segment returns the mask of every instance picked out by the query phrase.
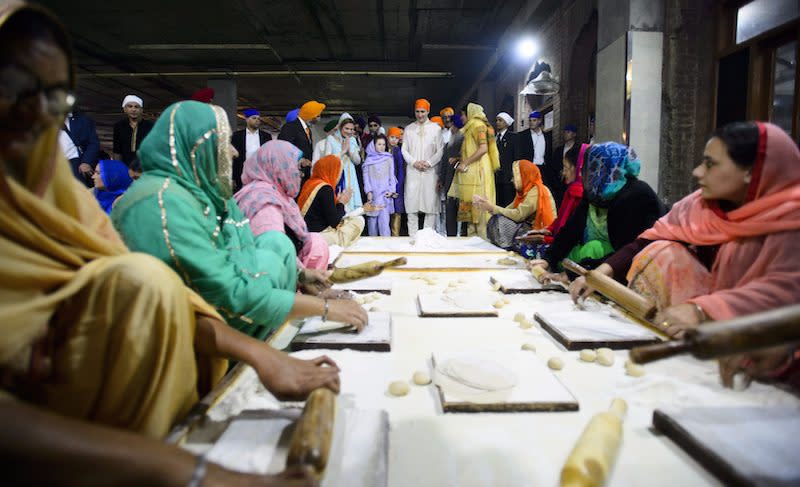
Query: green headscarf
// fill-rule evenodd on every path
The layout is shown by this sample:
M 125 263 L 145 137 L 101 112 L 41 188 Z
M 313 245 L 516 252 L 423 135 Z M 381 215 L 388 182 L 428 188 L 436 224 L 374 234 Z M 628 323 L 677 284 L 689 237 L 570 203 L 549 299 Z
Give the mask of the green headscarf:
M 232 154 L 230 148 L 231 131 L 227 115 L 221 107 L 194 101 L 182 101 L 169 106 L 155 124 L 151 131 L 142 143 L 138 152 L 143 171 L 154 176 L 168 177 L 189 191 L 199 200 L 215 208 L 218 214 L 227 214 L 227 203 L 232 195 Z

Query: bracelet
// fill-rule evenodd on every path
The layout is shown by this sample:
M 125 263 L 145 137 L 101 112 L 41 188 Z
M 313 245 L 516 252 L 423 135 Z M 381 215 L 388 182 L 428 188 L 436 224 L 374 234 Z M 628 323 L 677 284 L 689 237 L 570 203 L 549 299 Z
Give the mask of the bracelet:
M 708 318 L 701 306 L 696 303 L 692 303 L 695 307 L 696 312 L 700 322 L 703 322 L 708 321 Z
M 197 458 L 197 463 L 192 474 L 192 476 L 187 485 L 187 487 L 200 487 L 202 484 L 206 474 L 207 468 L 207 459 L 205 455 L 199 455 Z
M 327 298 L 324 298 L 324 311 L 322 317 L 322 321 L 326 323 L 328 315 L 329 309 L 329 302 Z

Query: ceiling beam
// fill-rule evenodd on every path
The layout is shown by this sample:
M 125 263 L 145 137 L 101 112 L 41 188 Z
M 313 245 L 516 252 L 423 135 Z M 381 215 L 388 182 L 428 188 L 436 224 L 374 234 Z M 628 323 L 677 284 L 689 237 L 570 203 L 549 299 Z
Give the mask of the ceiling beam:
M 316 7 L 313 0 L 304 0 L 304 4 L 306 9 L 313 20 L 316 27 L 320 34 L 321 38 L 324 42 L 327 50 L 329 59 L 336 59 L 335 53 L 324 29 Z
M 409 5 L 409 20 L 408 51 L 408 59 L 413 60 L 415 56 L 415 49 L 416 37 L 418 26 L 418 20 L 417 0 L 410 0 Z
M 498 43 L 498 47 L 487 62 L 477 77 L 467 90 L 461 96 L 456 106 L 465 106 L 469 100 L 470 96 L 474 93 L 508 51 L 513 43 L 514 39 L 528 22 L 536 10 L 542 2 L 542 0 L 528 0 L 514 18 L 514 20 L 501 37 Z
M 387 43 L 385 27 L 385 19 L 384 0 L 377 0 L 377 9 L 378 31 L 383 59 L 388 61 L 389 58 L 387 48 Z
M 339 10 L 335 4 L 335 0 L 330 1 L 334 3 L 332 8 L 323 1 L 315 0 L 317 2 L 321 5 L 329 19 L 331 20 L 337 33 L 345 47 L 346 57 L 350 59 L 354 58 L 352 48 L 348 37 L 343 25 Z
M 153 72 L 92 72 L 78 73 L 77 77 L 81 79 L 92 78 L 128 78 L 169 77 L 212 77 L 216 76 L 237 78 L 256 77 L 299 77 L 362 76 L 392 78 L 451 78 L 454 74 L 444 71 L 364 71 L 354 70 L 350 71 L 334 70 L 295 70 L 291 71 L 279 70 L 271 71 L 197 71 Z

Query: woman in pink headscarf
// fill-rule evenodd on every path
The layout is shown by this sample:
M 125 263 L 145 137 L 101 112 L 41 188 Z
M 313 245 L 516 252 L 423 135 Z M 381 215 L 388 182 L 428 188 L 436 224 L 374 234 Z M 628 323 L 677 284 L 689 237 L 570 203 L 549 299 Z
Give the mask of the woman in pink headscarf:
M 654 301 L 660 310 L 655 322 L 669 335 L 676 336 L 706 320 L 723 320 L 789 305 L 800 302 L 800 260 L 797 253 L 800 236 L 800 149 L 782 129 L 772 124 L 760 122 L 738 122 L 721 127 L 707 143 L 702 162 L 694 170 L 700 189 L 675 204 L 670 212 L 632 243 L 615 253 L 598 270 L 614 277 Z M 588 293 L 584 279 L 578 278 L 570 288 L 576 299 Z M 761 372 L 749 371 L 751 376 L 759 376 Z M 779 352 L 786 356 L 790 348 Z
M 300 264 L 305 268 L 323 270 L 327 269 L 329 254 L 329 247 L 325 240 L 317 233 L 309 232 L 304 219 L 294 198 L 299 194 L 301 183 L 301 174 L 298 168 L 298 161 L 303 155 L 302 151 L 287 141 L 273 140 L 262 145 L 257 152 L 245 161 L 242 178 L 243 188 L 234 196 L 240 208 L 250 220 L 250 225 L 254 234 L 259 235 L 267 231 L 279 231 L 285 233 L 294 243 Z

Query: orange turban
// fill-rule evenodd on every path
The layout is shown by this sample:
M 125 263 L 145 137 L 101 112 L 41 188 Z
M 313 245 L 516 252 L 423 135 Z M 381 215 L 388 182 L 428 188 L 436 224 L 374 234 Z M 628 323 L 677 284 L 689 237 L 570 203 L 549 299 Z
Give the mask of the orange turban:
M 430 118 L 431 121 L 437 124 L 442 128 L 444 128 L 444 125 L 443 120 L 441 116 L 435 116 Z
M 452 117 L 455 113 L 453 108 L 451 107 L 444 107 L 439 113 L 442 117 L 449 116 L 447 117 Z
M 424 109 L 428 111 L 430 111 L 430 103 L 428 100 L 424 99 L 417 99 L 415 103 L 415 110 L 418 109 Z
M 392 136 L 400 138 L 401 137 L 403 132 L 401 128 L 397 127 L 390 127 L 388 131 L 388 136 L 390 137 Z
M 326 105 L 318 102 L 314 100 L 309 101 L 302 105 L 299 112 L 299 117 L 306 121 L 311 120 L 321 115 L 322 111 L 326 108 Z

